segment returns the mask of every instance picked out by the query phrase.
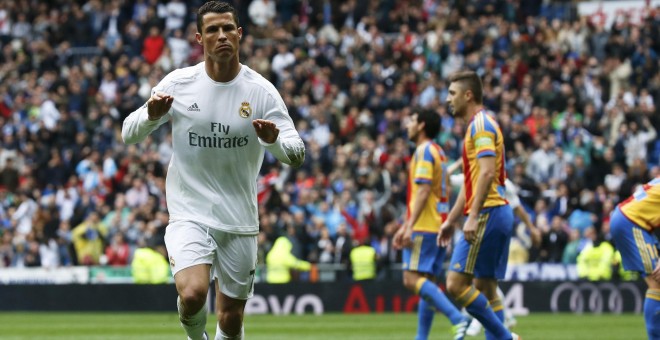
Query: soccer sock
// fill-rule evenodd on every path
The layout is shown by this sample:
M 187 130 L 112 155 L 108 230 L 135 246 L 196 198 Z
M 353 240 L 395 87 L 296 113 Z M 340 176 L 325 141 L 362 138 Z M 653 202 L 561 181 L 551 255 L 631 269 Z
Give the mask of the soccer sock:
M 417 334 L 414 340 L 425 340 L 428 338 L 432 324 L 435 312 L 432 305 L 427 302 L 423 299 L 420 299 L 418 306 L 418 325 Z
M 649 339 L 656 340 L 660 339 L 660 289 L 647 289 L 646 296 L 644 306 L 644 315 L 647 332 Z
M 504 324 L 505 317 L 504 312 L 503 305 L 501 299 L 498 297 L 494 299 L 489 301 L 491 308 L 499 320 Z M 485 332 L 486 336 L 486 339 L 489 340 L 493 339 L 493 340 L 497 339 L 487 328 Z
M 219 321 L 216 325 L 216 335 L 214 340 L 242 340 L 244 336 L 244 328 L 242 324 L 241 329 L 238 334 L 233 336 L 229 336 L 221 330 L 219 323 Z
M 416 289 L 421 298 L 433 306 L 438 310 L 447 316 L 451 323 L 455 325 L 463 321 L 464 317 L 451 301 L 446 296 L 439 288 L 436 284 L 424 278 L 420 278 L 416 283 Z
M 457 298 L 457 302 L 466 308 L 467 311 L 473 316 L 479 320 L 486 330 L 491 332 L 496 339 L 511 339 L 512 337 L 510 332 L 505 328 L 503 324 L 490 306 L 487 299 L 474 286 L 470 286 L 462 293 Z
M 193 316 L 184 317 L 182 314 L 183 308 L 180 297 L 177 297 L 177 308 L 179 313 L 179 317 L 181 324 L 185 331 L 187 335 L 189 340 L 207 340 L 204 335 L 205 328 L 207 316 L 207 306 L 205 302 L 204 306 L 197 312 Z

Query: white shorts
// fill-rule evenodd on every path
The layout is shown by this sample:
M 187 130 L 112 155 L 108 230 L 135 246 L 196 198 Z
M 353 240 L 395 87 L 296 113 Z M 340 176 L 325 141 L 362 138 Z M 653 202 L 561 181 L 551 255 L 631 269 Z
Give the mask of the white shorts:
M 247 299 L 253 296 L 254 280 L 257 258 L 257 235 L 249 235 L 232 234 L 189 221 L 176 221 L 171 223 L 166 227 L 165 241 L 169 257 L 170 264 L 173 275 L 182 269 L 201 264 L 211 264 L 211 278 L 217 278 L 221 292 L 232 298 L 241 299 Z

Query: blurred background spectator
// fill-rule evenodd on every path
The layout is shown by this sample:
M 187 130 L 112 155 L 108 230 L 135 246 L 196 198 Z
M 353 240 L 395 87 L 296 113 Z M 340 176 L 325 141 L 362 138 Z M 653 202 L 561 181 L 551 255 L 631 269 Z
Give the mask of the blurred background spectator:
M 640 184 L 660 174 L 659 117 L 655 103 L 660 99 L 660 10 L 651 7 L 639 22 L 615 17 L 611 24 L 576 15 L 575 4 L 513 0 L 501 1 L 331 1 L 229 1 L 237 8 L 244 31 L 240 60 L 276 84 L 307 147 L 307 158 L 300 170 L 284 167 L 268 154 L 258 181 L 260 212 L 259 258 L 262 265 L 278 237 L 287 237 L 294 257 L 315 263 L 348 264 L 351 249 L 358 244 L 370 244 L 376 251 L 379 269 L 399 261 L 399 253 L 391 248 L 391 237 L 405 211 L 406 165 L 412 149 L 403 128 L 414 105 L 433 108 L 442 118 L 442 131 L 436 138 L 452 161 L 460 157 L 465 123 L 452 117 L 445 106 L 448 73 L 461 69 L 473 69 L 483 78 L 485 106 L 498 118 L 506 139 L 507 170 L 535 224 L 544 232 L 541 249 L 530 249 L 523 234 L 514 242 L 515 262 L 536 261 L 576 263 L 584 250 L 608 239 L 609 211 Z M 194 39 L 196 10 L 204 1 L 152 0 L 61 0 L 40 2 L 23 0 L 0 3 L 0 266 L 57 266 L 130 263 L 140 240 L 159 248 L 167 220 L 164 180 L 171 151 L 171 133 L 166 125 L 139 145 L 124 145 L 118 137 L 123 118 L 147 100 L 152 87 L 172 69 L 200 63 L 203 51 Z

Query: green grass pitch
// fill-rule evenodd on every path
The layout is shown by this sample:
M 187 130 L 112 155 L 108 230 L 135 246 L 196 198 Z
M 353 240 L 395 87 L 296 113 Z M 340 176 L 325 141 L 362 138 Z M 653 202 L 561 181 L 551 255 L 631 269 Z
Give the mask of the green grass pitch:
M 176 313 L 82 313 L 26 312 L 14 313 L 2 312 L 0 316 L 0 340 L 19 339 L 115 340 L 143 339 L 182 340 L 186 337 L 179 325 Z M 416 314 L 379 314 L 357 315 L 327 314 L 322 316 L 307 315 L 297 316 L 249 315 L 245 319 L 246 339 L 255 340 L 301 339 L 305 340 L 366 339 L 413 339 L 416 327 Z M 518 324 L 514 329 L 526 340 L 566 339 L 629 340 L 646 339 L 643 315 L 596 315 L 538 314 L 517 318 Z M 430 339 L 451 339 L 449 332 L 449 321 L 437 314 Z M 215 332 L 214 316 L 210 314 L 207 329 L 212 337 Z M 479 340 L 485 339 L 483 335 L 467 338 Z

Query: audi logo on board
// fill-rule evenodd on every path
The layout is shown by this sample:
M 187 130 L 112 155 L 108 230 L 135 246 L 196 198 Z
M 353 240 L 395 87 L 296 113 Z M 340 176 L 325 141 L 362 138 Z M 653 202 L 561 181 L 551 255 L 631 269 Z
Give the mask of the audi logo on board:
M 597 313 L 609 312 L 618 314 L 623 312 L 624 308 L 624 304 L 628 305 L 633 304 L 635 313 L 640 313 L 643 305 L 643 295 L 639 288 L 635 284 L 628 282 L 617 283 L 603 282 L 566 282 L 560 284 L 554 288 L 551 296 L 550 307 L 552 312 Z

